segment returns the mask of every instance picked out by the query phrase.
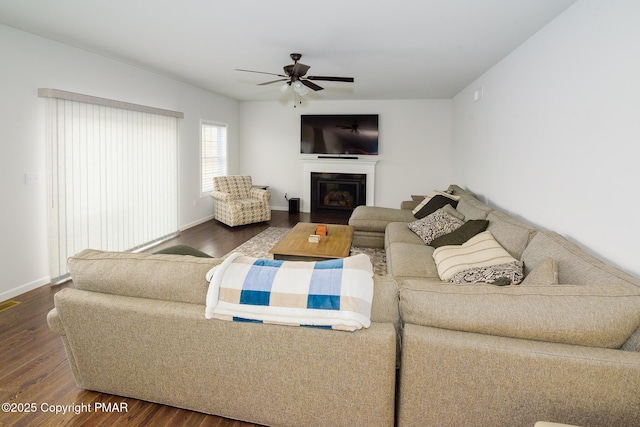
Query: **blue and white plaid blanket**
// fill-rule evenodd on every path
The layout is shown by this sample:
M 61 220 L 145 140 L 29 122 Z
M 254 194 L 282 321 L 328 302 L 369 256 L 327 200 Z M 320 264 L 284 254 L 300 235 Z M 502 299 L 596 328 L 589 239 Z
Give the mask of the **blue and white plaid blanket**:
M 371 262 L 368 256 L 363 254 L 341 259 L 313 262 L 272 260 L 247 257 L 240 253 L 235 253 L 207 273 L 207 279 L 210 283 L 206 300 L 206 318 L 233 321 L 249 321 L 290 325 L 323 327 L 340 330 L 353 331 L 370 326 L 371 306 L 373 295 L 373 274 Z

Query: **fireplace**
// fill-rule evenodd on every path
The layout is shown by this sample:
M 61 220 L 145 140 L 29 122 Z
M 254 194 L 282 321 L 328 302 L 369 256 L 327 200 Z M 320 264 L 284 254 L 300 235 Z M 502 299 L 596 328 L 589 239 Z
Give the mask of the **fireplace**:
M 355 160 L 343 158 L 339 159 L 327 159 L 305 158 L 302 161 L 302 188 L 301 211 L 307 213 L 311 212 L 312 198 L 311 194 L 312 188 L 311 177 L 312 173 L 344 174 L 348 175 L 361 174 L 366 176 L 366 191 L 361 191 L 360 196 L 362 205 L 375 206 L 375 188 L 376 178 L 375 173 L 376 169 L 377 159 Z
M 323 173 L 311 172 L 311 212 L 327 209 L 338 210 L 352 210 L 357 206 L 366 204 L 366 174 L 334 173 Z

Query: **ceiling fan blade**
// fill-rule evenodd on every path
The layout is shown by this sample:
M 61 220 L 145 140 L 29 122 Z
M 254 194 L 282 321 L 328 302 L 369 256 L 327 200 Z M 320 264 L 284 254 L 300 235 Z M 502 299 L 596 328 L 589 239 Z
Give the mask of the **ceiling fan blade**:
M 241 69 L 234 69 L 237 71 L 246 72 L 257 73 L 262 74 L 273 75 L 286 78 L 287 77 L 289 76 L 285 75 L 273 73 L 265 72 L 251 70 Z
M 321 76 L 307 76 L 306 78 L 310 80 L 334 81 L 339 82 L 354 82 L 354 78 L 352 77 L 341 77 Z
M 259 85 L 267 85 L 275 83 L 288 81 L 288 79 L 286 78 L 282 79 L 280 79 L 267 82 L 256 84 Z
M 300 79 L 299 81 L 306 86 L 311 89 L 315 91 L 323 90 L 324 88 L 314 83 L 307 80 Z

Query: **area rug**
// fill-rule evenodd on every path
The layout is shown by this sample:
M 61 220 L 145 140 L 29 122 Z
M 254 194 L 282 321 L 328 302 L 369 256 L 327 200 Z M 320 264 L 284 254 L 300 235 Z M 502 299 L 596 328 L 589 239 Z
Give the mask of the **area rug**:
M 224 256 L 224 258 L 234 252 L 240 252 L 247 256 L 259 258 L 273 259 L 273 255 L 268 252 L 273 246 L 291 230 L 289 228 L 275 227 L 271 227 L 257 235 Z M 373 265 L 374 275 L 381 276 L 386 276 L 386 258 L 384 249 L 371 248 L 351 247 L 351 255 L 362 254 L 368 255 Z

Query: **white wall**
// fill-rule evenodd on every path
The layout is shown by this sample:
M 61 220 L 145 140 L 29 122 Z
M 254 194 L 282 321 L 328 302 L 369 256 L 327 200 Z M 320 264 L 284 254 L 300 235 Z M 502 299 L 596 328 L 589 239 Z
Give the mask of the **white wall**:
M 0 301 L 48 282 L 44 100 L 36 97 L 37 87 L 49 87 L 185 112 L 180 131 L 180 227 L 185 228 L 211 217 L 212 199 L 199 197 L 199 120 L 203 119 L 229 123 L 230 173 L 251 173 L 256 183 L 271 185 L 273 208 L 287 209 L 283 194 L 300 198 L 302 171 L 299 150 L 299 114 L 380 113 L 380 151 L 376 184 L 376 205 L 396 207 L 412 193 L 422 193 L 454 182 L 472 189 L 493 204 L 537 225 L 560 232 L 589 251 L 639 276 L 640 264 L 634 243 L 640 240 L 640 225 L 636 218 L 640 203 L 636 195 L 640 181 L 638 158 L 640 143 L 640 3 L 635 0 L 581 0 L 452 100 L 346 101 L 311 101 L 295 110 L 290 102 L 238 102 L 144 70 L 0 25 L 0 186 L 3 205 L 0 211 Z M 26 185 L 23 178 L 26 172 L 40 174 L 41 183 Z M 473 102 L 473 90 L 483 87 L 483 100 Z
M 199 122 L 203 119 L 229 123 L 231 172 L 238 170 L 238 145 L 239 119 L 238 102 L 166 77 L 4 26 L 0 25 L 0 123 L 0 186 L 3 206 L 0 211 L 0 301 L 49 282 L 46 189 L 45 100 L 37 97 L 37 89 L 41 87 L 53 88 L 184 112 L 185 116 L 180 125 L 180 150 L 179 215 L 181 227 L 200 222 L 212 216 L 211 197 L 200 199 L 199 186 Z M 25 173 L 37 173 L 40 177 L 40 183 L 27 185 L 24 178 Z
M 269 102 L 240 102 L 241 128 L 241 172 L 252 175 L 254 183 L 269 185 L 272 195 L 271 204 L 274 209 L 285 211 L 288 207 L 284 196 L 285 192 L 291 197 L 302 197 L 302 158 L 315 158 L 318 156 L 300 155 L 300 114 L 379 114 L 380 140 L 378 162 L 376 169 L 375 204 L 379 206 L 399 207 L 402 200 L 407 200 L 411 194 L 423 194 L 435 188 L 446 188 L 450 183 L 450 160 L 451 100 L 348 101 L 331 101 L 311 100 L 293 109 L 293 103 Z M 368 156 L 360 156 L 363 161 Z
M 640 201 L 637 195 L 640 185 L 640 4 L 637 0 L 581 0 L 455 97 L 453 104 L 452 165 L 453 180 L 488 198 L 489 202 L 535 224 L 561 233 L 590 252 L 636 275 L 640 275 L 640 258 L 637 247 L 640 236 L 640 222 L 637 217 Z M 482 86 L 484 98 L 474 103 L 473 92 Z

